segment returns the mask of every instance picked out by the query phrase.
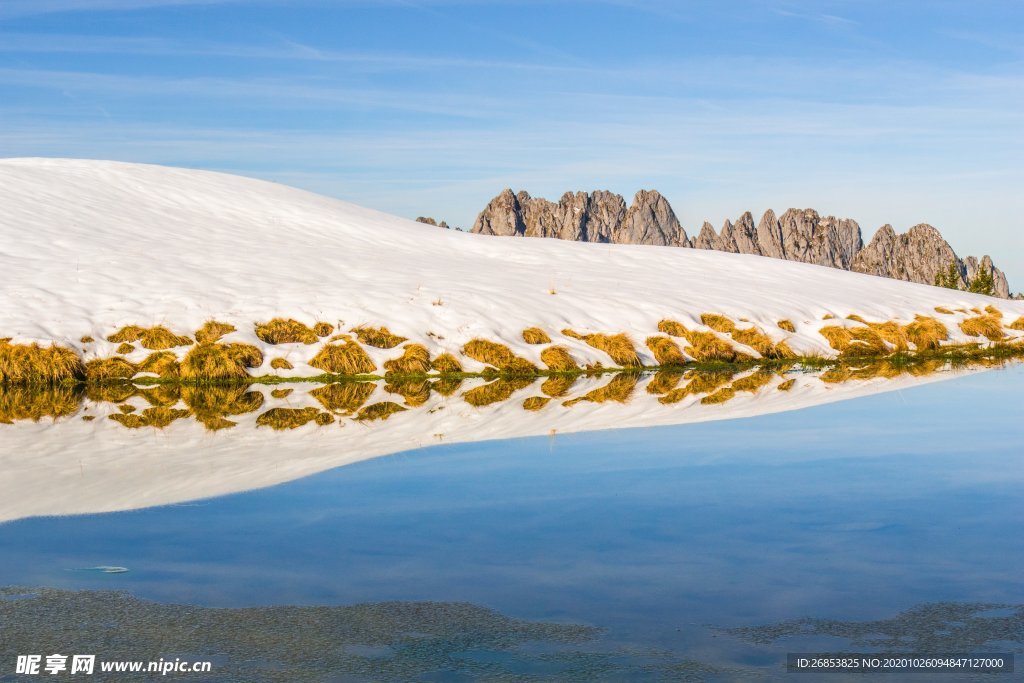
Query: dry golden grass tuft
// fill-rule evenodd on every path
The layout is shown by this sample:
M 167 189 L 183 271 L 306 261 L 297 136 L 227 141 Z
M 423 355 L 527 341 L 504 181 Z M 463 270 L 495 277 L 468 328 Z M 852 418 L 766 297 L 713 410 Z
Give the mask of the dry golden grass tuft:
M 582 334 L 575 331 L 570 328 L 565 328 L 560 332 L 565 336 L 566 336 L 580 340 L 585 340 L 587 335 Z
M 701 322 L 706 326 L 717 332 L 725 334 L 733 332 L 736 328 L 735 323 L 729 318 L 721 314 L 705 313 L 701 313 Z
M 392 415 L 407 410 L 405 407 L 393 402 L 379 402 L 366 407 L 359 411 L 355 419 L 359 421 L 367 421 L 386 420 Z
M 179 363 L 175 354 L 169 351 L 158 351 L 148 355 L 137 367 L 138 372 L 152 373 L 165 378 L 177 377 L 179 374 Z
M 737 392 L 731 387 L 724 387 L 704 397 L 701 400 L 701 404 L 705 405 L 720 404 L 725 403 L 734 398 Z
M 687 331 L 686 338 L 689 345 L 685 349 L 688 354 L 699 362 L 732 362 L 749 358 L 744 354 L 738 353 L 728 341 L 722 339 L 712 332 Z
M 624 333 L 609 335 L 601 333 L 596 333 L 585 336 L 584 340 L 588 345 L 604 352 L 620 367 L 627 368 L 634 368 L 643 367 L 630 336 Z
M 938 313 L 948 315 L 953 315 L 954 311 L 946 307 L 938 306 L 933 309 Z
M 777 325 L 779 328 L 791 333 L 795 333 L 796 331 L 795 324 L 794 326 L 793 322 L 787 319 L 777 321 Z
M 686 364 L 686 360 L 678 346 L 672 339 L 666 336 L 650 336 L 645 340 L 646 345 L 652 352 L 659 366 L 677 366 Z
M 780 391 L 790 391 L 795 384 L 796 380 L 792 378 L 781 382 L 777 388 Z
M 137 366 L 130 362 L 120 357 L 90 360 L 85 365 L 85 378 L 89 381 L 104 381 L 122 379 L 129 379 L 137 373 Z
M 406 405 L 413 407 L 417 407 L 426 403 L 430 396 L 431 390 L 431 385 L 430 381 L 424 378 L 410 381 L 404 381 L 389 383 L 385 385 L 384 390 L 389 393 L 393 393 L 401 395 L 405 401 Z
M 683 376 L 683 372 L 676 370 L 659 370 L 648 384 L 646 388 L 647 393 L 654 395 L 660 395 L 668 393 L 677 387 Z
M 627 403 L 632 395 L 641 375 L 637 373 L 617 373 L 608 383 L 589 392 L 583 396 L 567 401 L 562 404 L 568 407 L 584 401 L 598 403 L 612 402 Z
M 113 343 L 132 343 L 140 340 L 142 347 L 151 350 L 163 350 L 181 346 L 188 346 L 194 343 L 192 339 L 186 336 L 178 336 L 164 326 L 155 326 L 148 329 L 133 325 L 129 325 L 122 328 L 106 338 Z
M 198 382 L 239 379 L 249 378 L 248 368 L 259 367 L 263 362 L 262 352 L 255 346 L 238 343 L 227 344 L 211 343 L 197 344 L 182 360 L 179 365 L 179 372 L 182 379 Z
M 376 385 L 371 382 L 344 382 L 328 384 L 314 389 L 310 393 L 325 409 L 336 414 L 351 415 L 361 408 L 373 393 Z
M 313 344 L 319 341 L 318 335 L 307 326 L 293 319 L 285 319 L 277 317 L 265 323 L 258 323 L 255 327 L 255 334 L 262 341 L 269 344 L 298 343 Z
M 852 314 L 847 316 L 846 315 L 846 319 L 864 324 L 868 324 L 868 321 L 864 319 L 864 318 L 857 314 Z
M 385 376 L 396 374 L 411 375 L 424 375 L 430 372 L 431 366 L 429 351 L 425 346 L 413 343 L 403 346 L 403 354 L 400 358 L 384 361 Z
M 522 335 L 523 339 L 529 344 L 544 344 L 549 343 L 552 341 L 548 334 L 542 329 L 536 327 L 532 327 L 523 330 Z
M 542 409 L 551 401 L 551 397 L 544 397 L 535 396 L 524 399 L 522 406 L 524 410 L 534 412 Z
M 91 343 L 92 343 L 96 340 L 91 336 L 85 335 L 80 338 L 80 343 L 86 344 Z
M 163 407 L 152 407 L 143 410 L 141 414 L 132 413 L 128 414 L 121 413 L 109 415 L 109 419 L 117 422 L 128 428 L 134 429 L 148 427 L 163 429 L 179 419 L 187 418 L 192 414 L 188 410 Z
M 200 329 L 195 332 L 195 338 L 198 343 L 210 343 L 215 342 L 227 334 L 237 330 L 233 325 L 213 320 L 208 320 Z
M 403 342 L 407 341 L 407 337 L 402 337 L 394 334 L 386 327 L 381 327 L 377 328 L 366 326 L 362 326 L 353 329 L 352 331 L 362 343 L 378 348 L 388 349 L 396 347 Z
M 85 373 L 81 360 L 75 352 L 69 348 L 53 345 L 44 348 L 37 344 L 25 345 L 5 342 L 0 342 L 0 384 L 54 384 L 81 379 Z
M 275 430 L 290 430 L 303 426 L 316 419 L 321 412 L 316 407 L 290 408 L 276 407 L 269 410 L 258 416 L 256 420 L 257 426 L 268 426 Z
M 462 372 L 462 365 L 452 354 L 444 353 L 435 358 L 431 363 L 431 369 L 437 372 L 444 374 L 458 373 Z
M 1011 329 L 1018 331 L 1024 331 L 1024 316 L 1022 316 L 1008 326 Z
M 475 407 L 480 407 L 508 400 L 514 392 L 532 384 L 534 380 L 527 378 L 516 378 L 501 378 L 484 385 L 476 387 L 464 393 L 462 397 L 465 402 Z
M 964 334 L 975 337 L 983 336 L 993 341 L 997 341 L 1002 339 L 1006 336 L 1002 327 L 1001 314 L 999 316 L 989 313 L 966 319 L 960 322 L 959 327 Z
M 79 409 L 81 392 L 71 387 L 57 385 L 41 387 L 30 387 L 22 385 L 5 386 L 0 384 L 0 423 L 9 424 L 19 420 L 30 420 L 34 422 L 46 417 L 53 418 L 71 416 Z
M 370 357 L 357 342 L 352 341 L 345 343 L 333 343 L 325 345 L 309 363 L 313 367 L 332 374 L 351 375 L 369 374 L 376 370 L 376 366 Z
M 984 311 L 989 314 L 997 318 L 1001 319 L 1005 316 L 1000 310 L 990 304 L 985 307 Z
M 942 341 L 949 339 L 949 332 L 945 325 L 935 318 L 917 315 L 914 321 L 903 327 L 908 340 L 913 343 L 918 351 L 925 350 L 934 350 L 940 348 Z
M 738 342 L 754 349 L 764 358 L 773 359 L 784 359 L 797 357 L 784 341 L 776 342 L 769 336 L 756 327 L 742 329 L 734 329 L 731 333 L 732 338 Z
M 561 346 L 554 346 L 544 349 L 541 353 L 541 360 L 551 372 L 564 372 L 577 371 L 579 367 L 565 347 Z
M 668 319 L 663 319 L 658 324 L 658 330 L 666 334 L 677 337 L 685 337 L 688 329 L 680 323 L 676 321 Z
M 319 337 L 325 337 L 331 334 L 335 330 L 334 325 L 326 322 L 316 322 L 313 328 L 314 333 Z
M 845 328 L 836 326 L 825 326 L 818 331 L 829 343 L 832 348 L 847 356 L 872 356 L 885 355 L 889 353 L 889 348 L 878 332 L 868 327 Z
M 293 364 L 284 358 L 275 358 L 270 361 L 270 366 L 272 369 L 289 370 L 294 369 Z
M 278 389 L 273 389 L 270 393 L 273 398 L 278 399 L 283 399 L 289 396 L 294 392 L 294 388 L 280 388 Z
M 559 375 L 549 377 L 541 384 L 541 391 L 549 397 L 561 397 L 567 394 L 577 380 L 576 376 Z
M 476 338 L 466 343 L 463 349 L 463 353 L 473 359 L 494 367 L 501 371 L 514 374 L 536 374 L 538 370 L 533 364 L 526 360 L 517 356 L 505 345 L 487 340 Z
M 834 319 L 837 317 L 833 314 L 829 313 L 822 316 L 822 320 L 827 320 Z
M 121 343 L 117 348 L 115 352 L 118 354 L 126 355 L 134 352 L 135 348 L 132 344 L 128 343 Z

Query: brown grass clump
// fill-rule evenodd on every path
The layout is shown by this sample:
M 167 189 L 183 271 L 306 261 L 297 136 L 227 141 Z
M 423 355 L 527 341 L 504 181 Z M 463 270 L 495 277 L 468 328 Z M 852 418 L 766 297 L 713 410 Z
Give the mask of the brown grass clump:
M 143 410 L 141 414 L 132 413 L 128 414 L 123 413 L 110 415 L 109 419 L 118 422 L 124 426 L 133 429 L 147 427 L 162 429 L 179 419 L 189 417 L 191 413 L 187 410 L 162 407 L 152 407 Z
M 822 320 L 827 320 L 834 319 L 837 317 L 833 314 L 829 313 L 822 316 Z
M 731 387 L 724 387 L 711 394 L 706 396 L 701 399 L 701 405 L 721 404 L 727 402 L 736 396 L 736 391 Z
M 532 384 L 534 380 L 526 378 L 501 378 L 487 384 L 471 389 L 461 396 L 467 403 L 475 407 L 480 407 L 507 400 L 511 397 L 514 392 Z
M 1000 310 L 993 306 L 994 305 L 988 304 L 984 309 L 987 313 L 1000 319 L 1003 319 L 1003 314 Z
M 424 375 L 430 372 L 431 368 L 430 356 L 427 348 L 421 344 L 406 344 L 403 348 L 403 354 L 401 358 L 384 361 L 385 376 L 397 374 Z
M 376 385 L 371 382 L 343 382 L 328 384 L 314 389 L 310 393 L 325 409 L 336 414 L 347 415 L 353 414 L 367 401 L 374 391 Z
M 627 368 L 643 367 L 632 341 L 627 334 L 623 333 L 608 335 L 601 333 L 586 335 L 584 340 L 588 345 L 604 352 L 620 367 Z
M 925 350 L 932 350 L 940 348 L 942 342 L 949 338 L 948 330 L 945 325 L 933 317 L 915 316 L 915 320 L 904 327 L 904 331 L 909 341 L 913 343 L 918 351 Z
M 238 343 L 227 344 L 213 343 L 197 344 L 184 358 L 180 363 L 179 372 L 182 379 L 197 381 L 244 379 L 250 377 L 247 368 L 259 367 L 263 362 L 263 355 L 256 346 Z
M 163 350 L 175 347 L 193 345 L 193 340 L 189 337 L 176 335 L 164 326 L 155 326 L 148 329 L 133 325 L 129 325 L 122 328 L 107 338 L 108 341 L 115 343 L 131 343 L 139 340 L 144 348 L 151 350 Z
M 793 378 L 781 382 L 777 388 L 780 391 L 790 391 L 795 384 L 796 380 Z
M 655 357 L 657 363 L 661 366 L 679 366 L 686 364 L 686 359 L 683 355 L 678 346 L 671 338 L 664 336 L 649 336 L 645 342 L 647 347 L 651 350 Z
M 1019 331 L 1024 331 L 1024 316 L 1022 316 L 1008 326 L 1011 329 Z
M 376 366 L 370 357 L 357 342 L 352 341 L 344 343 L 334 343 L 325 345 L 309 363 L 313 367 L 332 374 L 353 375 L 368 374 L 376 371 Z
M 313 326 L 313 330 L 316 335 L 320 337 L 325 337 L 331 334 L 334 330 L 334 325 L 326 322 L 318 322 Z
M 562 404 L 568 407 L 584 401 L 598 403 L 612 402 L 627 403 L 632 395 L 641 375 L 637 373 L 617 373 L 608 383 L 589 392 L 583 396 L 567 401 Z
M 320 413 L 319 409 L 314 407 L 296 408 L 287 408 L 277 407 L 269 410 L 258 416 L 256 420 L 257 426 L 268 426 L 277 431 L 295 429 L 315 420 Z
M 769 336 L 756 327 L 752 327 L 744 329 L 734 329 L 731 333 L 732 338 L 738 342 L 754 349 L 764 358 L 777 359 L 793 358 L 797 356 L 784 341 L 775 343 Z
M 658 323 L 658 330 L 666 334 L 677 337 L 685 337 L 688 329 L 680 323 L 674 320 L 664 319 Z
M 683 373 L 679 371 L 667 370 L 659 370 L 648 384 L 646 388 L 647 393 L 654 395 L 660 395 L 665 394 L 677 387 L 683 376 Z
M 846 319 L 864 324 L 869 324 L 867 320 L 857 314 L 852 314 L 847 316 L 846 315 Z
M 294 366 L 287 359 L 283 358 L 275 358 L 271 360 L 270 365 L 272 369 L 289 370 L 294 369 Z
M 566 348 L 562 346 L 553 346 L 544 349 L 541 353 L 541 360 L 551 372 L 562 372 L 577 371 L 579 367 Z
M 273 389 L 270 393 L 273 398 L 279 399 L 283 399 L 287 397 L 294 392 L 294 388 L 280 388 L 278 389 Z
M 774 373 L 762 370 L 758 370 L 751 374 L 732 381 L 731 388 L 737 392 L 744 392 L 755 393 L 759 392 L 762 388 L 771 383 L 774 377 Z
M 393 402 L 379 402 L 362 409 L 358 414 L 355 419 L 359 421 L 367 421 L 386 420 L 392 415 L 408 409 Z
M 793 322 L 787 319 L 777 321 L 777 325 L 779 328 L 791 333 L 795 333 L 796 331 L 795 324 L 794 326 Z
M 117 379 L 129 379 L 137 373 L 137 367 L 132 363 L 122 358 L 114 357 L 110 358 L 89 360 L 85 365 L 85 378 L 89 381 L 105 381 Z
M 541 391 L 548 396 L 557 398 L 563 396 L 568 393 L 577 380 L 575 376 L 558 375 L 560 376 L 551 376 L 544 381 L 541 386 Z
M 545 397 L 533 396 L 535 397 L 530 397 L 524 400 L 522 405 L 524 410 L 534 412 L 542 409 L 551 401 L 551 397 Z
M 462 364 L 452 354 L 444 353 L 434 359 L 431 363 L 431 369 L 442 374 L 458 373 L 462 372 Z
M 701 316 L 701 322 L 706 326 L 718 332 L 725 334 L 733 332 L 736 328 L 735 323 L 729 318 L 723 315 L 708 313 L 703 313 Z
M 523 339 L 529 344 L 544 344 L 549 343 L 552 341 L 548 334 L 542 329 L 536 327 L 532 327 L 523 330 L 522 335 Z
M 407 337 L 402 337 L 394 334 L 386 327 L 375 328 L 366 326 L 362 326 L 353 329 L 352 331 L 362 343 L 378 348 L 388 349 L 396 347 L 403 342 L 407 341 Z
M 733 362 L 742 358 L 747 358 L 745 354 L 739 354 L 727 341 L 720 338 L 712 332 L 687 331 L 686 338 L 689 344 L 685 349 L 687 353 L 699 362 Z
M 820 329 L 819 333 L 827 340 L 832 348 L 847 356 L 860 356 L 885 355 L 889 353 L 889 349 L 880 335 L 874 329 L 866 327 L 846 328 L 835 326 L 827 326 Z
M 960 322 L 959 327 L 966 335 L 976 337 L 983 336 L 993 341 L 1001 340 L 1006 336 L 1002 327 L 1001 316 L 997 316 L 990 313 L 966 319 Z
M 91 336 L 85 335 L 80 338 L 80 343 L 86 344 L 94 342 L 96 340 Z
M 169 351 L 160 351 L 150 354 L 137 367 L 138 372 L 152 373 L 164 378 L 177 377 L 179 374 L 179 363 L 175 354 Z
M 938 306 L 933 309 L 938 313 L 948 315 L 953 315 L 955 312 L 946 307 Z
M 135 347 L 129 343 L 121 343 L 117 348 L 115 352 L 122 355 L 129 354 L 135 351 Z
M 431 390 L 431 383 L 425 379 L 419 379 L 420 380 L 394 382 L 386 384 L 384 388 L 386 392 L 398 394 L 402 396 L 408 406 L 413 407 L 417 407 L 426 403 L 430 396 Z
M 236 328 L 232 325 L 213 320 L 208 320 L 200 329 L 195 331 L 195 338 L 198 343 L 211 343 L 217 341 L 226 334 L 236 331 Z
M 566 336 L 580 340 L 585 340 L 587 335 L 582 334 L 575 331 L 569 328 L 565 328 L 560 331 L 565 336 Z
M 26 345 L 18 344 L 12 345 L 8 341 L 0 342 L 0 384 L 53 384 L 80 379 L 85 375 L 81 360 L 73 350 L 59 346 L 42 347 L 37 344 Z
M 9 424 L 19 420 L 30 420 L 34 422 L 46 417 L 55 418 L 69 416 L 77 412 L 80 404 L 81 391 L 72 387 L 59 385 L 42 387 L 10 386 L 0 385 L 0 423 Z
M 536 374 L 538 370 L 533 364 L 522 358 L 516 356 L 506 345 L 478 338 L 467 342 L 463 348 L 463 353 L 473 359 L 492 366 L 502 371 L 514 374 Z
M 319 339 L 315 331 L 307 326 L 293 319 L 285 319 L 277 317 L 265 323 L 258 323 L 255 327 L 256 336 L 262 341 L 269 344 L 302 343 L 307 345 L 316 343 Z
M 253 412 L 262 407 L 264 400 L 262 393 L 250 390 L 246 385 L 208 385 L 204 386 L 182 386 L 181 399 L 191 410 L 196 419 L 211 431 L 234 427 L 236 423 L 227 419 L 228 416 L 240 415 Z

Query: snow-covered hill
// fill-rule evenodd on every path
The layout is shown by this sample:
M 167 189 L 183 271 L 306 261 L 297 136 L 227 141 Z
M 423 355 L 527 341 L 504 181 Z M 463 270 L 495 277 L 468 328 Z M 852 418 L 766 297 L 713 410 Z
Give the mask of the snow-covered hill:
M 104 339 L 123 325 L 162 326 L 188 336 L 210 318 L 238 328 L 224 339 L 258 345 L 266 362 L 252 374 L 312 375 L 321 372 L 305 364 L 323 344 L 270 346 L 256 339 L 253 325 L 280 315 L 309 325 L 325 320 L 342 332 L 359 325 L 381 325 L 428 348 L 432 356 L 446 351 L 458 356 L 468 371 L 485 366 L 460 354 L 463 345 L 475 337 L 498 341 L 541 368 L 540 347 L 523 342 L 522 329 L 540 326 L 581 363 L 613 364 L 603 352 L 560 332 L 567 327 L 582 333 L 629 333 L 644 364 L 656 364 L 643 340 L 666 318 L 693 329 L 706 331 L 699 317 L 707 311 L 750 323 L 802 354 L 836 354 L 818 330 L 824 325 L 856 326 L 845 317 L 854 313 L 870 321 L 911 322 L 917 314 L 937 317 L 950 329 L 950 342 L 985 341 L 962 333 L 957 324 L 993 303 L 1004 313 L 1006 326 L 1024 314 L 1024 304 L 776 259 L 697 250 L 488 237 L 438 229 L 277 184 L 210 172 L 102 161 L 43 159 L 0 159 L 0 337 L 12 337 L 11 343 L 55 342 L 75 348 L 85 359 L 113 356 L 117 345 Z M 402 350 L 367 349 L 378 366 Z M 294 370 L 271 370 L 269 361 L 284 355 Z M 149 352 L 140 348 L 126 358 L 140 362 Z M 793 333 L 778 327 L 779 320 L 793 321 Z M 1012 338 L 1024 334 L 1006 328 Z

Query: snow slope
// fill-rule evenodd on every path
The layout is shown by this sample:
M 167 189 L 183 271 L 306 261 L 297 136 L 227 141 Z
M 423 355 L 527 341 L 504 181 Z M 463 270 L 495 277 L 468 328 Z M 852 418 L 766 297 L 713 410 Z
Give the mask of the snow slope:
M 319 373 L 305 364 L 320 346 L 269 347 L 255 339 L 253 324 L 279 315 L 311 324 L 321 319 L 346 329 L 359 324 L 384 325 L 437 353 L 458 351 L 474 336 L 500 341 L 539 366 L 539 347 L 523 343 L 523 328 L 540 325 L 582 362 L 609 361 L 601 352 L 557 332 L 568 326 L 581 332 L 630 332 L 646 365 L 655 363 L 642 342 L 665 317 L 698 329 L 702 311 L 750 320 L 800 353 L 835 354 L 817 331 L 827 313 L 841 320 L 853 312 L 872 320 L 911 321 L 916 313 L 937 316 L 934 307 L 967 308 L 996 304 L 1011 321 L 1024 314 L 1024 304 L 782 260 L 701 250 L 486 237 L 435 228 L 281 185 L 218 173 L 115 162 L 48 159 L 0 159 L 0 335 L 19 343 L 56 341 L 79 349 L 85 358 L 112 356 L 116 345 L 102 340 L 122 325 L 166 325 L 179 334 L 189 334 L 210 318 L 234 324 L 239 330 L 224 339 L 260 345 L 268 362 L 254 374 L 268 374 L 270 358 L 285 355 L 296 367 L 280 374 L 307 375 Z M 955 325 L 966 313 L 941 316 L 957 341 L 979 341 L 962 335 Z M 370 349 L 377 364 L 401 351 Z M 796 334 L 785 333 L 775 325 L 782 318 L 795 322 Z M 85 334 L 99 341 L 86 347 L 77 342 Z M 138 362 L 148 354 L 140 349 L 128 359 Z M 470 371 L 484 366 L 464 359 Z

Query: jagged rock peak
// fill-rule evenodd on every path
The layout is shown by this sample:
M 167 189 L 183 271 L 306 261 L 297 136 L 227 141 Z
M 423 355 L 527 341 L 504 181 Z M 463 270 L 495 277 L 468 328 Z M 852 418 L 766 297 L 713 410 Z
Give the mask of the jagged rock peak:
M 471 232 L 490 235 L 551 237 L 579 241 L 680 246 L 687 243 L 687 238 L 668 201 L 657 191 L 639 190 L 628 209 L 622 196 L 608 191 L 598 190 L 591 193 L 579 192 L 563 194 L 557 203 L 541 198 L 534 198 L 524 191 L 513 193 L 511 189 L 506 189 L 488 203 L 476 219 Z
M 437 222 L 433 217 L 418 216 L 414 221 L 437 227 L 448 229 L 449 225 L 444 221 Z

